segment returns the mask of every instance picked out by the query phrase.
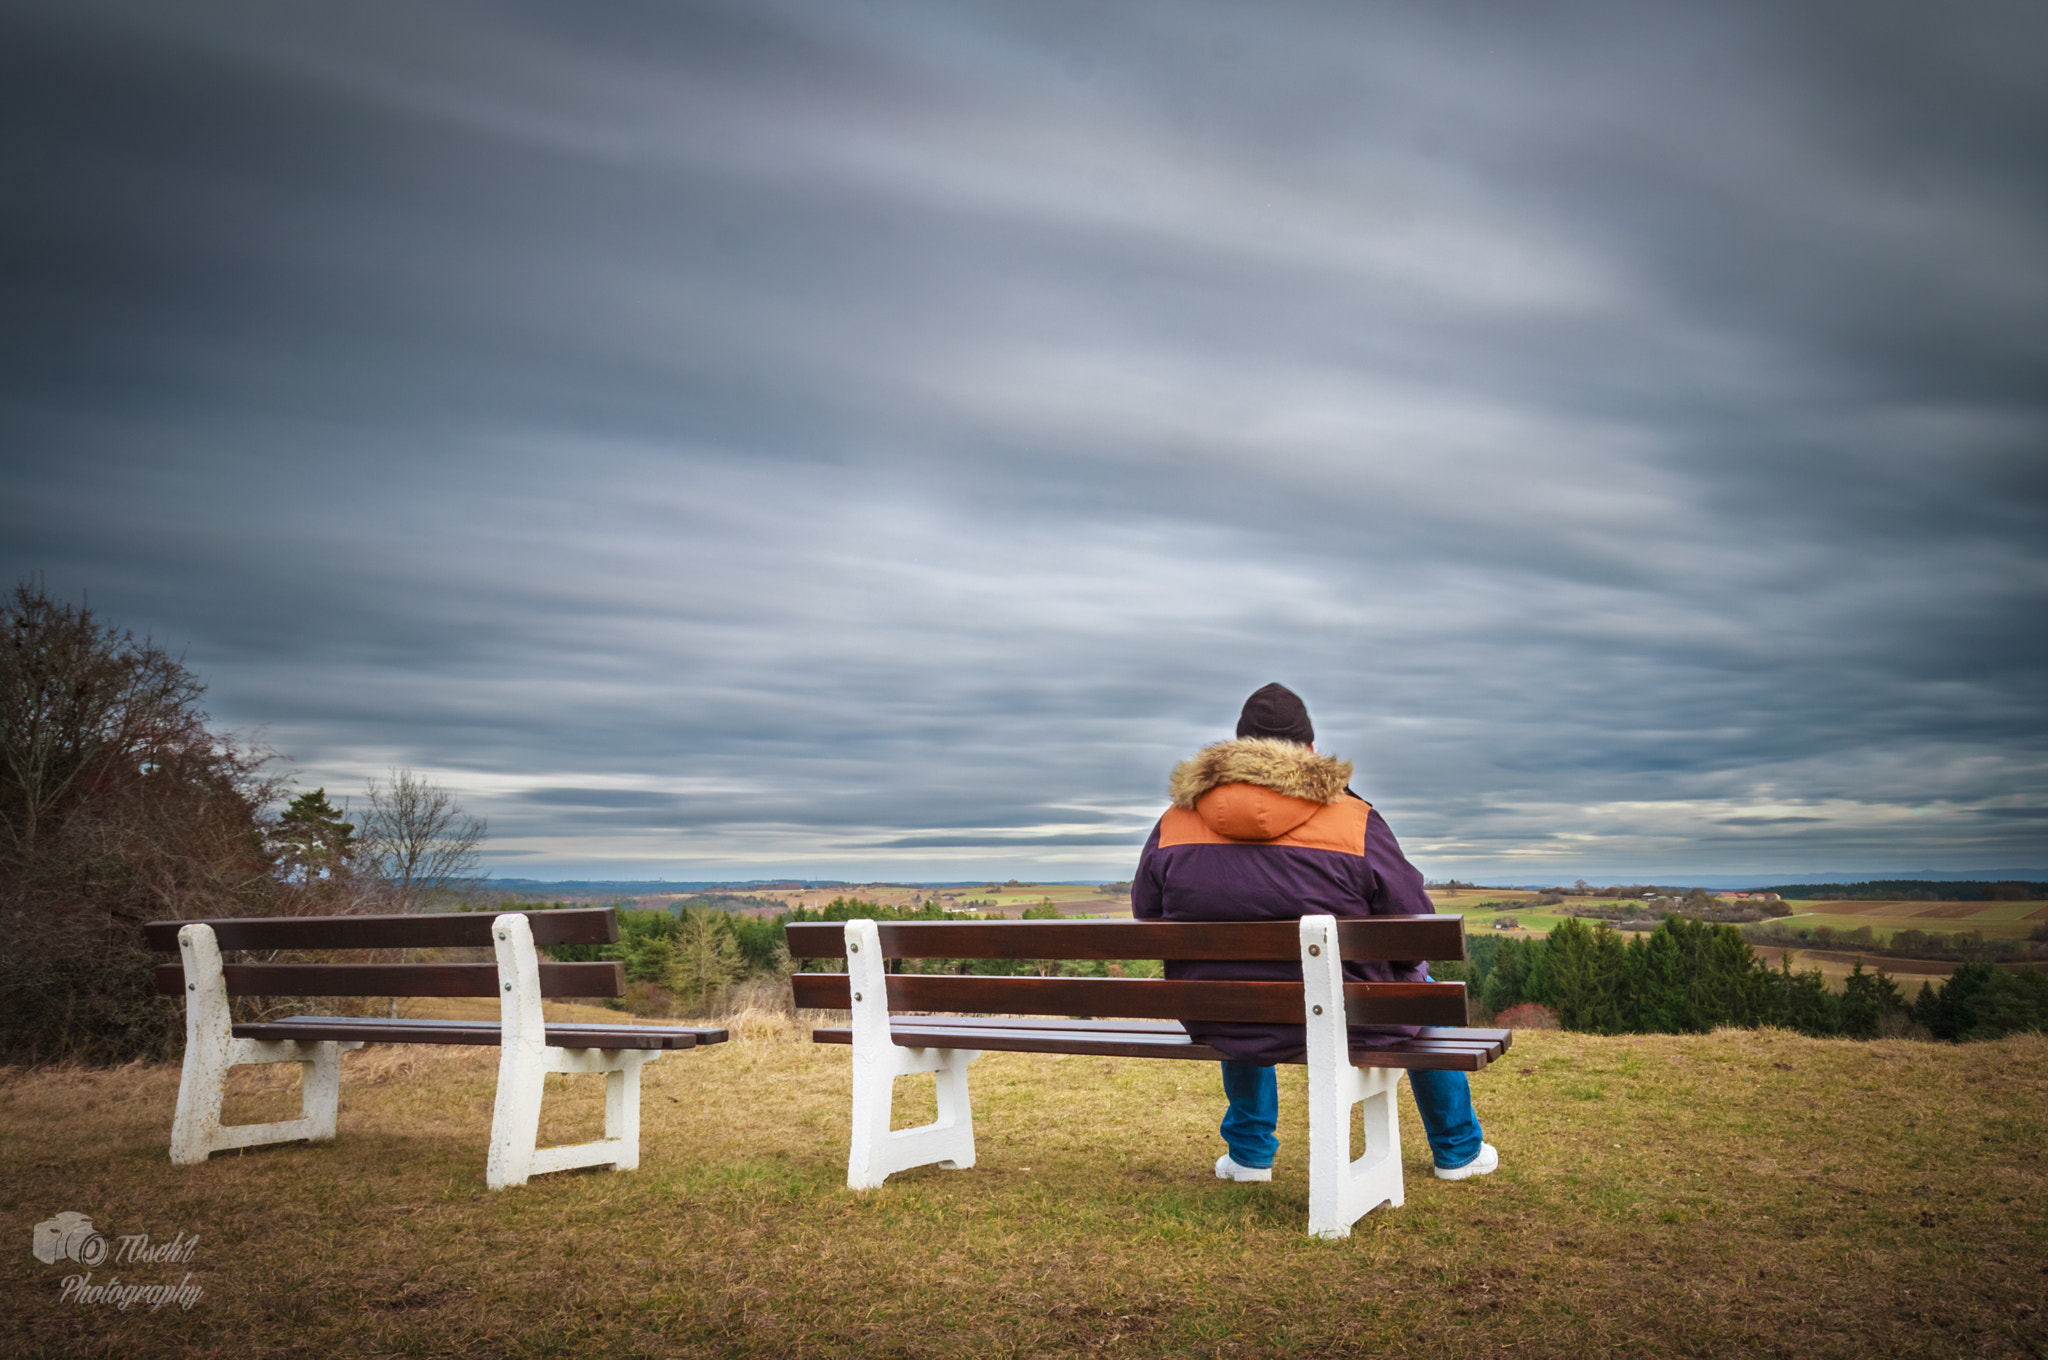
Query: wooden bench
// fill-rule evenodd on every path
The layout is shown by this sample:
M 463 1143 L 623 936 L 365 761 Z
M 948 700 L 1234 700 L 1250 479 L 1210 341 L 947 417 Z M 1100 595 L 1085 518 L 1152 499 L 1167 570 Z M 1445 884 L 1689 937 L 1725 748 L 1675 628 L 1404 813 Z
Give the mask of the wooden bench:
M 845 973 L 798 973 L 791 979 L 796 1006 L 852 1010 L 852 1026 L 815 1029 L 816 1042 L 852 1044 L 853 1086 L 848 1186 L 859 1191 L 881 1186 L 889 1175 L 918 1166 L 971 1167 L 976 1157 L 966 1067 L 986 1050 L 1219 1061 L 1225 1055 L 1192 1039 L 1177 1021 L 1238 1021 L 1305 1025 L 1309 1076 L 1309 1233 L 1324 1238 L 1345 1237 L 1356 1220 L 1383 1202 L 1398 1206 L 1404 1201 L 1395 1092 L 1404 1069 L 1479 1070 L 1509 1048 L 1509 1031 L 1468 1029 L 1463 983 L 1359 983 L 1343 978 L 1342 960 L 1462 960 L 1466 952 L 1459 916 L 1342 918 L 1316 914 L 1294 922 L 1147 922 L 805 923 L 787 926 L 790 953 L 800 959 L 845 958 Z M 1300 960 L 1305 982 L 1227 981 L 908 974 L 888 972 L 888 960 L 904 958 L 1072 960 Z M 924 1127 L 891 1130 L 894 1077 L 933 1072 L 937 1088 L 937 1119 Z M 1350 1048 L 1347 1025 L 1424 1025 L 1419 1036 L 1382 1048 Z M 1352 1158 L 1351 1107 L 1364 1103 L 1364 1150 Z
M 535 945 L 606 944 L 618 940 L 617 914 L 609 908 L 486 915 L 457 913 L 160 921 L 144 927 L 148 945 L 182 957 L 156 969 L 156 991 L 186 998 L 186 1047 L 170 1155 L 178 1166 L 204 1162 L 213 1151 L 304 1139 L 327 1140 L 336 1136 L 341 1052 L 373 1042 L 496 1045 L 502 1053 L 486 1176 L 492 1190 L 525 1183 L 530 1175 L 584 1166 L 637 1167 L 639 1155 L 639 1068 L 664 1053 L 725 1040 L 724 1029 L 545 1022 L 542 998 L 619 996 L 625 990 L 619 962 L 541 963 Z M 253 996 L 497 997 L 500 1020 L 459 1021 L 296 1015 L 265 1023 L 232 1024 L 229 997 Z M 536 1147 L 544 1077 L 549 1072 L 606 1073 L 605 1138 L 574 1146 Z M 227 1071 L 236 1064 L 303 1063 L 302 1113 L 299 1119 L 255 1125 L 223 1125 L 220 1121 Z M 221 950 L 302 951 L 492 947 L 496 963 L 223 963 Z

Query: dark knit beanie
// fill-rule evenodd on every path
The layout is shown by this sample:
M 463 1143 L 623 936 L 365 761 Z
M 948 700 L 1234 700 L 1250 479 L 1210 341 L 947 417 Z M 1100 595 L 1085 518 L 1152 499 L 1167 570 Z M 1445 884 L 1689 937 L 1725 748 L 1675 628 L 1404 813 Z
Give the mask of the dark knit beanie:
M 1314 730 L 1303 701 L 1289 689 L 1277 683 L 1269 683 L 1253 693 L 1244 704 L 1236 729 L 1237 738 L 1262 737 L 1279 739 L 1310 746 L 1314 740 Z

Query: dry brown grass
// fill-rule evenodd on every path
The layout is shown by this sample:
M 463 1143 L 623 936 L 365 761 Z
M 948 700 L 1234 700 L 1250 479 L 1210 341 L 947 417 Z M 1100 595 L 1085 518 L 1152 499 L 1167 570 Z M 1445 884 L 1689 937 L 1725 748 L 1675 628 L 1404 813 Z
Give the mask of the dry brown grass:
M 0 1192 L 13 1245 L 0 1255 L 0 1353 L 43 1354 L 601 1356 L 1580 1355 L 1611 1350 L 1720 1356 L 2044 1355 L 2048 1209 L 2042 1162 L 2048 1040 L 2022 1037 L 1970 1048 L 1812 1040 L 1776 1032 L 1624 1038 L 1532 1032 L 1475 1085 L 1503 1169 L 1481 1182 L 1438 1183 L 1408 1108 L 1408 1205 L 1371 1214 L 1346 1243 L 1307 1240 L 1301 1069 L 1283 1069 L 1282 1157 L 1272 1186 L 1231 1186 L 1210 1178 L 1221 1099 L 1214 1069 L 1178 1063 L 989 1054 L 974 1068 L 981 1166 L 913 1172 L 862 1198 L 844 1190 L 847 1051 L 811 1045 L 782 1017 L 760 1010 L 734 1021 L 735 1042 L 647 1068 L 645 1159 L 638 1173 L 567 1173 L 495 1196 L 482 1185 L 495 1056 L 488 1050 L 382 1047 L 346 1058 L 340 1139 L 217 1157 L 202 1168 L 171 1168 L 165 1151 L 178 1074 L 171 1068 L 10 1072 L 0 1076 Z M 120 1312 L 59 1302 L 64 1267 L 41 1266 L 28 1252 L 32 1224 L 68 1208 L 114 1233 L 197 1233 L 194 1308 Z M 586 1137 L 601 1117 L 597 1078 L 557 1078 L 547 1135 Z M 237 1104 L 283 1103 L 293 1085 L 271 1069 L 238 1079 Z M 109 1267 L 134 1283 L 177 1278 L 172 1267 Z

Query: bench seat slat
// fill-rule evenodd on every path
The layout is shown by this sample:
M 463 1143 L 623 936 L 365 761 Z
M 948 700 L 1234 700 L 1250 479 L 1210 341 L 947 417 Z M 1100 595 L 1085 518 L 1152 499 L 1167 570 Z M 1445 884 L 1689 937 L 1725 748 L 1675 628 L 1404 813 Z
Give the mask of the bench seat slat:
M 1077 921 L 887 922 L 878 925 L 883 955 L 890 958 L 946 958 L 1112 960 L 1299 960 L 1299 929 L 1294 921 L 1229 922 Z M 1338 921 L 1339 948 L 1344 960 L 1462 960 L 1467 956 L 1461 915 L 1438 915 L 1345 918 Z M 794 958 L 846 958 L 843 922 L 787 924 L 788 947 Z
M 375 914 L 327 917 L 284 917 L 154 921 L 143 926 L 145 939 L 150 949 L 171 953 L 178 949 L 177 933 L 184 924 L 209 924 L 221 950 L 279 950 L 490 947 L 493 914 L 485 912 L 409 914 Z M 618 939 L 616 912 L 611 908 L 526 911 L 534 942 L 537 946 L 616 943 Z
M 1195 1043 L 1183 1032 L 1176 1037 L 1133 1033 L 1106 1034 L 1071 1031 L 1026 1031 L 964 1028 L 955 1032 L 932 1029 L 893 1030 L 892 1037 L 898 1047 L 946 1047 L 988 1050 L 1121 1057 L 1188 1059 L 1219 1061 L 1225 1056 L 1215 1049 Z M 851 1028 L 822 1028 L 813 1031 L 814 1042 L 851 1044 Z
M 1012 1027 L 1001 1022 L 966 1019 L 950 1025 L 892 1023 L 892 1041 L 901 1048 L 945 1047 L 1117 1057 L 1160 1058 L 1217 1061 L 1225 1056 L 1211 1047 L 1193 1042 L 1179 1026 L 1143 1031 L 1114 1031 Z M 1505 1051 L 1510 1041 L 1506 1031 L 1444 1029 L 1436 1033 L 1454 1033 L 1459 1038 L 1420 1037 L 1387 1047 L 1352 1049 L 1353 1065 L 1409 1069 L 1479 1071 Z M 851 1044 L 851 1027 L 827 1027 L 813 1030 L 813 1042 Z
M 925 1025 L 942 1028 L 968 1023 L 983 1027 L 1029 1031 L 1052 1030 L 1103 1033 L 1186 1033 L 1179 1022 L 1170 1020 L 1065 1018 L 1044 1017 L 895 1014 L 891 1022 L 897 1029 Z
M 1069 1044 L 1080 1045 L 1071 1051 L 1094 1052 L 1098 1045 L 1130 1045 L 1149 1053 L 1161 1049 L 1183 1049 L 1191 1051 L 1164 1055 L 1221 1059 L 1224 1055 L 1204 1045 L 1197 1044 L 1184 1033 L 1177 1035 L 1150 1035 L 1134 1033 L 1103 1034 L 1080 1031 L 1017 1031 L 999 1027 L 983 1028 L 967 1025 L 957 1029 L 920 1028 L 892 1029 L 892 1041 L 905 1047 L 994 1046 L 980 1041 L 1000 1039 L 1018 1051 L 1069 1051 L 1056 1046 Z M 1409 1053 L 1482 1054 L 1488 1061 L 1499 1055 L 1498 1046 L 1476 1041 L 1419 1040 L 1400 1040 L 1383 1049 L 1361 1048 L 1352 1051 L 1357 1055 L 1386 1051 Z
M 980 1028 L 1027 1031 L 1071 1031 L 1089 1033 L 1145 1033 L 1175 1035 L 1187 1032 L 1178 1021 L 1127 1019 L 1114 1020 L 1003 1016 L 976 1016 L 899 1014 L 892 1017 L 892 1028 L 899 1031 L 921 1027 L 948 1029 L 967 1024 Z M 1505 1029 L 1429 1026 L 1421 1027 L 1416 1039 L 1435 1042 L 1476 1043 L 1505 1052 L 1512 1044 L 1513 1031 Z
M 891 1017 L 892 1030 L 899 1032 L 935 1031 L 952 1032 L 965 1028 L 1011 1031 L 1027 1034 L 1054 1033 L 1096 1034 L 1105 1037 L 1124 1035 L 1152 1035 L 1173 1038 L 1184 1037 L 1187 1032 L 1179 1022 L 1135 1020 L 1105 1021 L 1085 1019 L 1046 1019 L 1033 1017 L 985 1016 L 900 1015 Z M 1512 1031 L 1503 1029 L 1451 1027 L 1420 1027 L 1415 1039 L 1424 1043 L 1473 1044 L 1504 1051 L 1512 1045 Z M 833 1033 L 848 1032 L 845 1027 L 837 1027 Z
M 890 1011 L 957 1011 L 1127 1018 L 1174 1018 L 1229 1022 L 1303 1024 L 1306 1018 L 1301 984 L 1284 982 L 1014 977 L 896 974 L 886 979 Z M 1466 1018 L 1465 988 L 1462 983 L 1348 983 L 1345 987 L 1346 1015 L 1359 1024 L 1454 1024 Z M 851 1009 L 852 993 L 849 974 L 804 974 L 791 977 L 795 1005 L 813 1009 Z
M 499 1046 L 503 1029 L 498 1021 L 422 1020 L 308 1016 L 233 1026 L 233 1037 L 261 1040 L 334 1040 L 358 1042 L 445 1044 Z M 727 1040 L 727 1031 L 715 1028 L 608 1025 L 585 1023 L 550 1023 L 545 1026 L 548 1045 L 566 1048 L 639 1049 L 674 1051 Z
M 500 975 L 496 964 L 227 964 L 222 969 L 228 996 L 496 997 L 501 993 Z M 537 966 L 542 997 L 617 997 L 624 992 L 623 964 L 616 961 L 568 963 L 543 962 Z M 162 995 L 180 995 L 187 989 L 182 963 L 169 963 L 155 968 L 155 990 Z

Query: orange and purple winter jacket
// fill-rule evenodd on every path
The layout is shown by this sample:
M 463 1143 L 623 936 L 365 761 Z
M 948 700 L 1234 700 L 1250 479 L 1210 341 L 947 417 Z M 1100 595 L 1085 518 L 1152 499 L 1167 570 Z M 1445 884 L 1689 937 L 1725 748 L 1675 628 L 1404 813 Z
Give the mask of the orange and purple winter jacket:
M 1435 914 L 1421 875 L 1407 860 L 1378 812 L 1347 789 L 1353 766 L 1289 741 L 1250 737 L 1211 745 L 1175 769 L 1170 786 L 1173 802 L 1146 842 L 1133 884 L 1134 917 L 1180 921 L 1295 920 L 1312 913 L 1344 917 Z M 1237 1060 L 1261 1064 L 1301 1061 L 1306 1048 L 1301 1026 L 1187 1021 L 1191 1036 Z M 1187 961 L 1168 961 L 1165 974 L 1174 979 L 1302 980 L 1298 961 Z M 1428 976 L 1425 963 L 1356 962 L 1343 965 L 1348 979 L 1359 981 L 1423 981 Z M 1352 1047 L 1383 1046 L 1414 1034 L 1412 1027 L 1351 1027 Z

